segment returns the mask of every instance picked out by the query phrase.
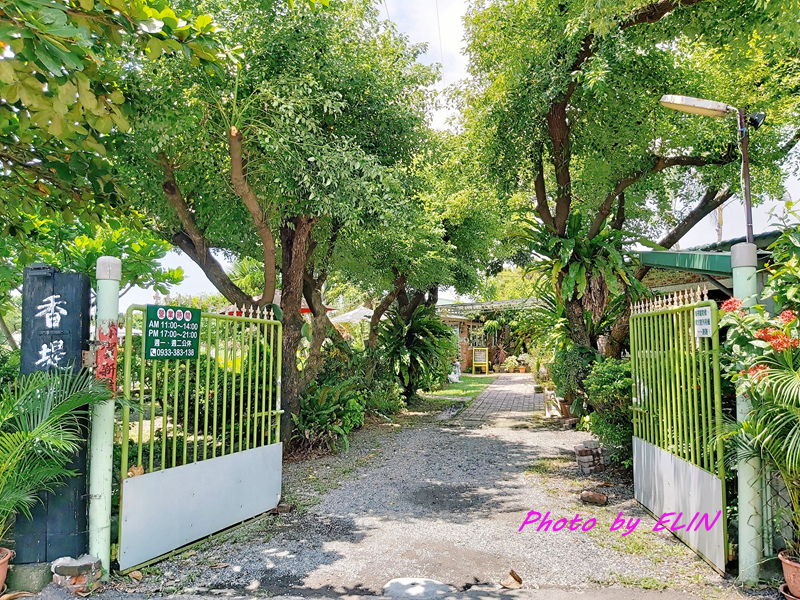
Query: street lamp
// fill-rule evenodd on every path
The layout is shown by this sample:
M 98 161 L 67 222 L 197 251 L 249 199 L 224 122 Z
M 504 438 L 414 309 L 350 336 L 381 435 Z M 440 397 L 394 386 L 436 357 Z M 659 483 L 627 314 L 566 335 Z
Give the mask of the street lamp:
M 664 107 L 692 114 L 715 117 L 725 117 L 733 113 L 737 113 L 740 145 L 742 154 L 741 183 L 744 193 L 746 224 L 746 239 L 748 243 L 754 243 L 751 201 L 748 144 L 748 126 L 757 129 L 764 121 L 766 116 L 763 112 L 748 115 L 744 109 L 738 109 L 725 103 L 679 95 L 663 95 L 660 101 Z

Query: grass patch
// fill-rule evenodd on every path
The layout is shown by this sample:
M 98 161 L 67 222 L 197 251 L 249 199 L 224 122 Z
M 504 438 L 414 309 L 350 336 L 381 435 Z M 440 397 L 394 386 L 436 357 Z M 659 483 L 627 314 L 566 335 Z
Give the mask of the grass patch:
M 624 575 L 612 572 L 610 575 L 614 580 L 618 584 L 630 587 L 637 587 L 642 589 L 655 590 L 660 590 L 668 588 L 670 583 L 660 581 L 652 577 L 639 577 L 628 575 Z
M 557 457 L 547 457 L 541 458 L 531 465 L 527 467 L 525 471 L 526 475 L 545 475 L 555 473 L 566 466 L 574 463 L 574 459 L 566 456 L 559 456 Z
M 440 396 L 457 397 L 467 401 L 473 400 L 489 385 L 497 379 L 496 375 L 489 377 L 485 376 L 472 376 L 462 374 L 460 383 L 449 383 L 442 389 L 433 392 L 429 395 Z

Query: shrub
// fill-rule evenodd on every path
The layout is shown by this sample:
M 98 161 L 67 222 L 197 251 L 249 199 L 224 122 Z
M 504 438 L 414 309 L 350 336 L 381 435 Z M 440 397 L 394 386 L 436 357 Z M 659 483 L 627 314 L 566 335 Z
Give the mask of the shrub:
M 631 366 L 629 361 L 609 358 L 594 363 L 585 382 L 589 406 L 594 410 L 588 422 L 588 428 L 600 441 L 608 451 L 611 462 L 630 468 L 632 464 L 632 446 L 633 426 L 631 409 L 632 405 L 632 387 Z
M 19 375 L 20 365 L 20 351 L 7 349 L 0 346 L 0 386 L 4 386 L 14 382 Z
M 525 353 L 524 353 L 517 356 L 517 360 L 520 366 L 533 366 L 532 363 L 532 359 L 529 354 Z
M 503 366 L 510 372 L 515 371 L 519 366 L 519 362 L 516 356 L 508 356 L 503 363 Z
M 559 394 L 567 399 L 576 398 L 585 395 L 584 382 L 589 374 L 593 363 L 597 357 L 597 353 L 591 349 L 573 344 L 564 344 L 555 354 L 551 369 L 551 375 Z
M 301 399 L 299 415 L 291 415 L 295 425 L 294 438 L 301 449 L 323 448 L 330 451 L 335 449 L 340 440 L 349 449 L 348 436 L 352 430 L 363 426 L 365 414 L 365 400 L 363 392 L 359 392 L 353 380 L 346 380 L 337 385 L 320 385 L 315 382 L 311 384 Z

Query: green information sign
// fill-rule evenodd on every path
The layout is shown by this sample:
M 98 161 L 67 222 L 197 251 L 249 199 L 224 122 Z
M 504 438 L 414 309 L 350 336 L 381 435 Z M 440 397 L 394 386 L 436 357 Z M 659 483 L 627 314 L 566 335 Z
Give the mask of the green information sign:
M 168 307 L 152 305 L 147 305 L 146 309 L 145 336 L 145 358 L 150 360 L 183 359 L 197 359 L 199 352 L 199 338 L 201 313 L 200 309 L 181 307 Z

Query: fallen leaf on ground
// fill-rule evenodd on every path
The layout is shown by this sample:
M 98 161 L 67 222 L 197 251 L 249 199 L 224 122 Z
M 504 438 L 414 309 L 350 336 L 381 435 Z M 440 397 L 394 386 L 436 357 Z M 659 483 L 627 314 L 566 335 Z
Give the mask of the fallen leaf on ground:
M 229 566 L 229 564 L 225 563 L 215 563 L 217 564 L 210 565 L 209 568 L 212 569 L 218 569 L 225 568 Z
M 133 571 L 127 574 L 132 579 L 137 581 L 141 581 L 143 577 L 143 575 L 141 571 Z
M 35 595 L 35 594 L 28 592 L 20 591 L 16 591 L 18 592 L 13 592 L 0 596 L 0 600 L 14 600 L 21 597 L 31 597 Z
M 605 481 L 605 482 L 598 484 L 597 487 L 613 487 L 614 484 L 613 483 L 609 481 Z

